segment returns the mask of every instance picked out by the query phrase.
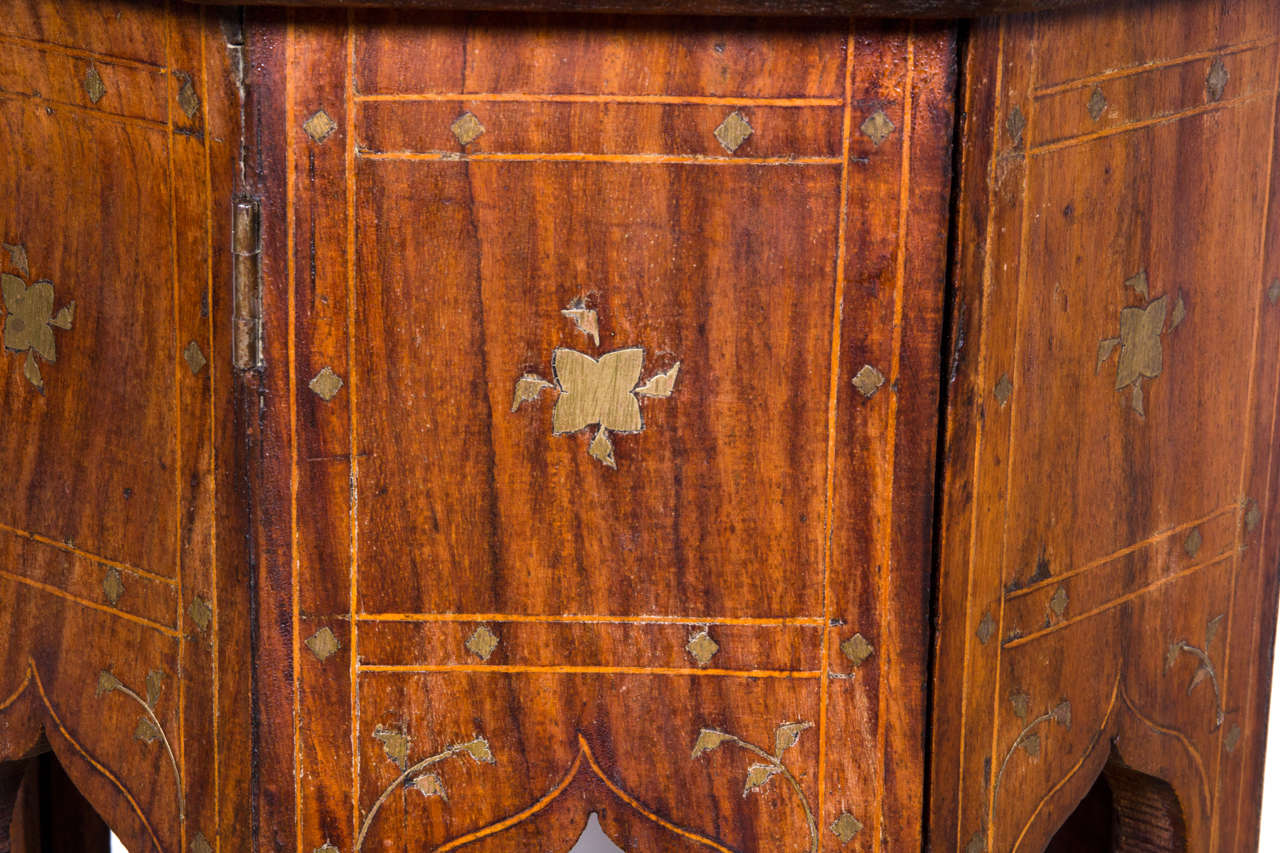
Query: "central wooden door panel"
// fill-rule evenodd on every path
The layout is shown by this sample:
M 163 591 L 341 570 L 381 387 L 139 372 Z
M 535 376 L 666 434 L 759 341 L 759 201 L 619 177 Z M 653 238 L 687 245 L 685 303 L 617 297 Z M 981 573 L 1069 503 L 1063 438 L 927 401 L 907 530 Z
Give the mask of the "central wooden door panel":
M 262 806 L 297 816 L 273 832 L 282 850 L 568 850 L 594 811 L 607 834 L 627 850 L 817 850 L 919 847 L 930 535 L 954 48 L 949 29 L 796 22 L 343 14 L 293 17 L 255 18 L 249 55 L 280 55 L 255 71 L 251 173 L 284 175 L 283 186 L 263 180 L 266 369 L 261 374 L 259 501 L 292 523 L 260 531 L 261 665 L 290 675 L 259 690 Z

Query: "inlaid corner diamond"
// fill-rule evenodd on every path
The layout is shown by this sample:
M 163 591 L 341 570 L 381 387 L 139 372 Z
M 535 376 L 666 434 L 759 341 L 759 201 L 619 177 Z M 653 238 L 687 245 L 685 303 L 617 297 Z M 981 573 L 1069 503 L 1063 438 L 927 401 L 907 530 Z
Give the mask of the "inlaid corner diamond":
M 473 113 L 467 111 L 457 117 L 450 126 L 450 130 L 461 145 L 466 146 L 478 138 L 485 132 L 485 128 Z
M 735 110 L 726 117 L 713 133 L 725 150 L 732 154 L 754 133 L 754 129 L 744 115 L 739 111 Z
M 706 665 L 719 651 L 719 646 L 706 630 L 702 630 L 693 635 L 687 644 L 686 649 L 692 658 L 700 665 Z
M 864 120 L 860 127 L 860 131 L 872 141 L 877 147 L 890 136 L 896 127 L 889 117 L 881 110 L 877 110 Z
M 499 645 L 499 639 L 487 626 L 481 625 L 471 635 L 465 643 L 466 649 L 482 660 L 488 660 Z

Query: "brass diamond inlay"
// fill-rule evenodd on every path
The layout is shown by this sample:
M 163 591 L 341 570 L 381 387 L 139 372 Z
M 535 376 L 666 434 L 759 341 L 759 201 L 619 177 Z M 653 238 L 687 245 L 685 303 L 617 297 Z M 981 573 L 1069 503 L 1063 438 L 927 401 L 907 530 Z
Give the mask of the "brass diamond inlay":
M 686 649 L 690 655 L 699 665 L 704 666 L 718 653 L 720 647 L 705 629 L 693 635 L 687 644 Z
M 198 345 L 195 341 L 191 341 L 184 350 L 183 357 L 192 374 L 198 374 L 203 367 L 207 364 L 207 361 Z
M 892 134 L 896 127 L 889 117 L 881 110 L 877 110 L 863 121 L 859 130 L 872 141 L 877 147 Z
M 96 105 L 106 94 L 106 87 L 99 73 L 95 67 L 90 66 L 84 78 L 83 85 L 85 91 L 91 102 Z
M 499 645 L 499 638 L 486 626 L 482 625 L 474 631 L 465 644 L 467 650 L 481 659 L 487 661 Z
M 337 123 L 329 116 L 325 110 L 320 109 L 306 120 L 303 125 L 304 130 L 315 142 L 322 142 L 330 136 L 337 128 Z
M 343 381 L 330 367 L 326 366 L 309 382 L 308 387 L 323 400 L 327 402 L 333 399 L 343 386 Z
M 863 396 L 868 398 L 872 397 L 885 382 L 885 378 L 881 372 L 871 365 L 864 365 L 855 376 L 852 381 L 854 386 Z
M 115 605 L 119 601 L 125 590 L 119 571 L 113 567 L 108 569 L 106 573 L 102 584 L 105 597 L 111 605 Z
M 485 132 L 485 128 L 474 114 L 468 111 L 457 117 L 450 126 L 450 130 L 461 145 L 466 146 L 478 138 Z
M 739 111 L 735 111 L 727 116 L 715 130 L 714 135 L 727 152 L 734 153 L 755 131 L 745 116 Z
M 341 649 L 341 643 L 328 626 L 322 628 L 303 642 L 316 658 L 323 662 Z
M 842 844 L 848 844 L 863 828 L 863 824 L 846 811 L 840 815 L 831 825 L 830 829 Z
M 850 661 L 854 667 L 858 667 L 869 658 L 874 651 L 873 645 L 860 633 L 856 633 L 841 643 L 840 650 Z
M 1095 86 L 1087 106 L 1090 117 L 1095 121 L 1099 120 L 1102 116 L 1107 106 L 1107 101 L 1099 86 Z

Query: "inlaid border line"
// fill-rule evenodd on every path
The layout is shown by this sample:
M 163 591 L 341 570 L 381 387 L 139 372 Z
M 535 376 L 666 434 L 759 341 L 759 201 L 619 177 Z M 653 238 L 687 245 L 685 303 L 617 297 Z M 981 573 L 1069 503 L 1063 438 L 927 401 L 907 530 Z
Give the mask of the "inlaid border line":
M 1134 76 L 1215 58 L 1236 55 L 1272 46 L 1280 42 L 1280 38 L 1270 37 L 1235 44 L 1217 49 L 1213 49 L 1182 55 L 1178 57 L 1110 70 L 1101 73 L 1073 79 L 1041 88 L 1033 88 L 1032 97 L 1038 99 L 1069 91 L 1087 88 L 1092 84 Z
M 802 627 L 821 628 L 827 623 L 823 617 L 758 617 L 667 616 L 588 615 L 584 614 L 540 615 L 486 613 L 359 613 L 355 618 L 358 622 L 381 622 L 455 623 L 492 622 L 547 624 L 598 624 L 709 625 L 776 627 Z
M 1117 596 L 1094 608 L 1079 615 L 1066 619 L 1051 626 L 1007 642 L 1001 642 L 1001 648 L 1008 649 L 1016 648 L 1091 618 L 1149 593 L 1165 585 L 1184 578 L 1232 559 L 1236 556 L 1236 552 L 1227 552 L 1211 560 L 1194 565 L 1179 572 L 1162 577 L 1122 595 Z
M 455 102 L 581 104 L 624 104 L 647 105 L 804 108 L 841 107 L 846 103 L 843 99 L 824 97 L 768 98 L 659 95 L 643 95 L 572 93 L 386 93 L 354 96 L 357 103 L 380 103 Z
M 764 678 L 804 680 L 822 679 L 822 670 L 753 670 L 626 666 L 587 666 L 489 665 L 468 663 L 453 665 L 423 665 L 358 664 L 358 674 L 407 674 L 462 673 L 524 674 L 579 675 L 635 675 Z
M 0 101 L 23 102 L 46 106 L 58 110 L 66 110 L 87 119 L 95 119 L 141 129 L 162 132 L 168 132 L 168 126 L 163 122 L 152 119 L 130 116 L 108 111 L 50 99 L 43 96 L 26 93 L 13 92 L 0 88 Z
M 0 44 L 7 44 L 35 51 L 55 53 L 68 58 L 87 60 L 102 64 L 156 72 L 158 74 L 165 74 L 170 70 L 167 65 L 138 60 L 54 43 L 5 34 L 0 36 Z
M 383 152 L 360 149 L 356 154 L 360 159 L 374 161 L 467 162 L 570 162 L 671 165 L 740 166 L 844 166 L 844 157 L 817 156 L 775 157 L 734 157 L 711 155 L 685 155 L 648 153 L 626 154 L 599 154 L 576 152 L 525 153 L 482 153 L 466 154 L 458 152 Z M 852 158 L 850 162 L 867 162 Z
M 177 580 L 146 570 L 85 551 L 46 536 L 0 523 L 0 531 L 39 544 L 44 545 L 103 566 L 114 568 L 171 587 L 177 587 Z
M 178 630 L 158 622 L 112 607 L 77 596 L 55 586 L 37 581 L 0 569 L 0 577 L 13 581 L 81 605 L 146 627 L 172 638 L 176 638 L 181 634 Z
M 1136 542 L 1068 571 L 1053 575 L 1046 579 L 1020 588 L 1005 595 L 1006 600 L 1012 601 L 1048 587 L 1088 572 L 1136 552 L 1160 543 L 1180 533 L 1239 511 L 1239 502 L 1232 502 L 1197 519 L 1164 529 L 1143 540 Z
M 359 611 L 359 531 L 358 498 L 359 459 L 358 452 L 358 395 L 357 362 L 354 343 L 356 334 L 356 261 L 357 243 L 355 210 L 357 189 L 356 108 L 356 10 L 348 7 L 346 26 L 346 78 L 344 88 L 346 137 L 344 141 L 345 149 L 347 288 L 347 376 L 349 435 L 349 503 L 348 526 L 350 552 L 348 602 L 350 615 L 349 686 L 350 717 L 352 838 L 357 836 L 361 822 L 360 799 L 361 783 L 360 769 L 361 755 L 359 732 L 360 712 L 358 632 L 359 624 L 355 616 Z
M 1244 105 L 1260 99 L 1273 97 L 1274 92 L 1264 91 L 1217 102 L 1198 105 L 1194 107 L 1093 132 L 1057 140 L 1030 148 L 1027 153 L 1028 160 L 1033 157 L 1109 137 L 1165 124 L 1170 124 L 1188 118 Z

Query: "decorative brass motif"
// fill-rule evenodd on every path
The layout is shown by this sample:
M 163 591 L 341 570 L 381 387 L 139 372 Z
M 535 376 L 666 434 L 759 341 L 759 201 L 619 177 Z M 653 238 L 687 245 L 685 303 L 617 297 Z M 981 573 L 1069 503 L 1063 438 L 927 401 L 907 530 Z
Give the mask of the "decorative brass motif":
M 1010 376 L 1006 373 L 1001 376 L 994 387 L 993 392 L 995 398 L 1002 408 L 1011 397 L 1013 390 L 1013 384 Z
M 843 812 L 830 826 L 830 830 L 842 844 L 848 844 L 863 828 L 863 824 L 848 812 Z
M 1219 57 L 1214 59 L 1207 76 L 1205 85 L 1206 97 L 1209 102 L 1218 102 L 1222 98 L 1230 76 L 1222 59 Z
M 329 627 L 325 626 L 303 642 L 319 661 L 323 662 L 341 649 L 341 643 Z
M 1102 116 L 1107 106 L 1107 101 L 1102 91 L 1100 86 L 1095 86 L 1087 105 L 1088 112 L 1090 116 L 1094 121 L 1098 121 Z
M 102 584 L 105 597 L 109 604 L 116 605 L 126 590 L 120 574 L 116 568 L 111 567 L 106 570 Z
M 874 651 L 874 646 L 860 633 L 856 633 L 844 641 L 840 645 L 841 652 L 846 656 L 855 668 L 861 666 Z
M 1228 753 L 1233 753 L 1242 736 L 1243 732 L 1241 728 L 1238 724 L 1233 724 L 1224 737 L 1223 743 L 1224 747 Z
M 990 612 L 985 612 L 977 628 L 976 635 L 981 644 L 985 645 L 990 642 L 996 630 L 996 623 Z
M 879 370 L 869 364 L 863 366 L 854 377 L 852 381 L 853 385 L 864 397 L 869 398 L 873 396 L 885 382 L 885 378 Z
M 409 738 L 405 733 L 406 747 L 406 756 L 403 762 L 394 759 L 388 749 L 388 756 L 403 772 L 380 795 L 366 816 L 359 830 L 354 849 L 357 853 L 361 851 L 369 830 L 380 809 L 395 792 L 404 789 L 414 789 L 427 798 L 438 797 L 447 802 L 448 794 L 442 778 L 429 768 L 450 758 L 468 756 L 478 764 L 496 764 L 488 741 L 482 736 L 478 736 L 467 742 L 450 745 L 440 752 L 406 768 Z M 374 729 L 374 737 L 378 737 L 378 729 Z
M 13 266 L 20 271 L 23 277 L 30 278 L 30 273 L 27 255 L 24 246 L 19 244 L 13 244 L 3 243 L 3 248 L 10 256 L 10 260 Z M 1276 285 L 1280 285 L 1279 280 Z
M 1010 694 L 1009 698 L 1013 708 L 1014 715 L 1021 720 L 1026 720 L 1030 711 L 1030 704 L 1031 696 L 1024 691 L 1018 690 Z
M 326 366 L 308 383 L 308 387 L 325 402 L 331 401 L 343 387 L 343 381 L 330 367 Z
M 1038 757 L 1041 750 L 1041 740 L 1037 729 L 1047 723 L 1054 723 L 1066 729 L 1071 728 L 1071 706 L 1069 701 L 1063 700 L 1051 710 L 1036 717 L 1028 722 L 1017 736 L 1004 757 L 995 779 L 993 795 L 999 791 L 1003 775 L 1012 756 L 1020 749 L 1031 757 Z M 1021 702 L 1015 703 L 1015 712 Z M 1026 699 L 1029 707 L 1030 697 Z M 1018 717 L 1024 719 L 1025 713 Z
M 462 146 L 468 145 L 483 134 L 486 130 L 477 117 L 468 110 L 457 117 L 450 125 L 450 130 Z
M 735 110 L 726 117 L 714 132 L 716 138 L 728 153 L 733 154 L 754 133 L 754 129 L 746 117 L 739 111 Z
M 303 123 L 303 129 L 315 142 L 322 143 L 337 129 L 338 125 L 328 114 L 324 109 L 319 109 Z
M 213 611 L 211 605 L 203 598 L 195 595 L 188 609 L 188 614 L 197 627 L 202 632 L 207 631 L 212 621 L 213 615 Z
M 866 136 L 878 147 L 892 134 L 896 127 L 889 117 L 881 110 L 876 110 L 861 123 L 859 130 Z
M 195 341 L 191 341 L 183 351 L 183 357 L 192 374 L 194 375 L 199 373 L 207 363 L 205 356 L 198 345 Z
M 194 82 L 190 74 L 178 70 L 175 74 L 182 82 L 177 95 L 177 100 L 180 108 L 188 119 L 193 119 L 201 106 L 201 102 L 195 88 Z
M 1147 302 L 1143 307 L 1131 306 L 1120 309 L 1120 336 L 1102 339 L 1099 344 L 1095 373 L 1100 372 L 1102 366 L 1118 347 L 1120 351 L 1115 382 L 1115 391 L 1132 388 L 1131 406 L 1138 415 L 1145 417 L 1142 379 L 1156 379 L 1163 370 L 1163 346 L 1162 337 L 1173 332 L 1185 320 L 1187 309 L 1180 293 L 1177 297 L 1170 316 L 1168 306 L 1168 294 Z M 1146 270 L 1126 280 L 1125 285 L 1144 299 L 1149 299 L 1149 288 Z M 1170 321 L 1166 328 L 1166 316 Z
M 214 853 L 214 849 L 202 832 L 197 832 L 194 837 L 190 845 L 190 849 L 191 853 Z
M 709 634 L 707 630 L 703 629 L 691 636 L 685 648 L 692 658 L 701 666 L 705 666 L 718 653 L 720 646 Z
M 559 392 L 552 414 L 552 435 L 564 435 L 598 427 L 587 453 L 606 467 L 617 469 L 610 433 L 633 434 L 644 430 L 639 398 L 666 398 L 672 395 L 681 365 L 678 361 L 672 367 L 641 382 L 645 352 L 641 347 L 631 347 L 606 353 L 596 358 L 563 346 L 552 352 L 553 383 L 529 372 L 516 380 L 511 411 L 516 412 L 525 402 L 537 402 L 544 388 Z M 561 312 L 580 331 L 598 340 L 598 316 L 579 299 Z
M 1184 541 L 1184 550 L 1188 557 L 1194 559 L 1202 546 L 1203 542 L 1203 538 L 1198 526 L 1192 529 Z
M 162 670 L 151 670 L 145 678 L 145 698 L 128 687 L 109 671 L 104 669 L 99 672 L 95 695 L 99 698 L 115 692 L 121 693 L 142 707 L 145 712 L 139 718 L 135 734 L 137 739 L 148 745 L 159 739 L 168 755 L 177 784 L 177 798 L 180 821 L 185 819 L 185 797 L 182 776 L 171 744 L 155 712 L 155 708 L 163 690 L 165 675 Z
M 382 743 L 384 751 L 387 757 L 403 770 L 407 767 L 408 757 L 412 744 L 412 740 L 403 727 L 392 728 L 379 725 L 373 730 L 372 737 Z
M 1251 533 L 1256 530 L 1261 521 L 1262 515 L 1261 510 L 1257 501 L 1253 499 L 1247 499 L 1245 506 L 1245 510 L 1243 518 L 1246 533 Z
M 74 319 L 75 301 L 70 302 L 54 314 L 53 309 L 55 296 L 52 284 L 49 280 L 38 280 L 28 287 L 24 279 L 8 273 L 0 274 L 0 289 L 7 314 L 4 326 L 3 338 L 4 348 L 13 353 L 27 353 L 22 374 L 38 389 L 43 390 L 43 381 L 36 356 L 48 363 L 55 363 L 57 354 L 53 328 L 71 330 Z M 21 258 L 25 267 L 25 250 Z
M 1024 132 L 1027 126 L 1027 121 L 1024 114 L 1018 106 L 1014 106 L 1010 112 L 1006 121 L 1006 128 L 1013 145 L 1017 146 L 1022 144 Z
M 500 639 L 486 626 L 481 624 L 471 635 L 465 643 L 467 650 L 482 660 L 487 661 L 499 645 Z
M 1214 665 L 1208 653 L 1225 614 L 1220 614 L 1207 622 L 1203 649 L 1181 640 L 1175 642 L 1167 649 L 1163 671 L 1166 675 L 1184 653 L 1196 659 L 1199 664 L 1188 685 L 1186 692 L 1189 696 L 1196 686 L 1204 680 L 1209 680 L 1213 690 L 1215 706 L 1215 718 L 1214 731 L 1222 726 L 1225 716 L 1221 693 Z
M 85 75 L 83 82 L 83 87 L 91 103 L 95 105 L 106 95 L 106 87 L 99 73 L 95 67 L 90 65 Z
M 1276 278 L 1270 284 L 1267 291 L 1267 298 L 1272 305 L 1280 304 L 1280 278 Z
M 1049 604 L 1049 608 L 1055 616 L 1061 618 L 1064 614 L 1069 603 L 1069 596 L 1066 590 L 1065 586 L 1059 586 L 1050 600 Z
M 727 743 L 736 746 L 761 759 L 748 767 L 743 793 L 744 797 L 754 791 L 759 791 L 776 776 L 781 776 L 795 792 L 804 811 L 810 834 L 809 853 L 818 853 L 819 841 L 817 823 L 808 799 L 798 781 L 788 768 L 782 763 L 782 757 L 785 752 L 796 745 L 802 733 L 814 725 L 810 722 L 784 722 L 775 729 L 775 741 L 773 754 L 767 751 L 724 731 L 710 728 L 701 728 L 690 758 L 695 759 L 718 748 Z

